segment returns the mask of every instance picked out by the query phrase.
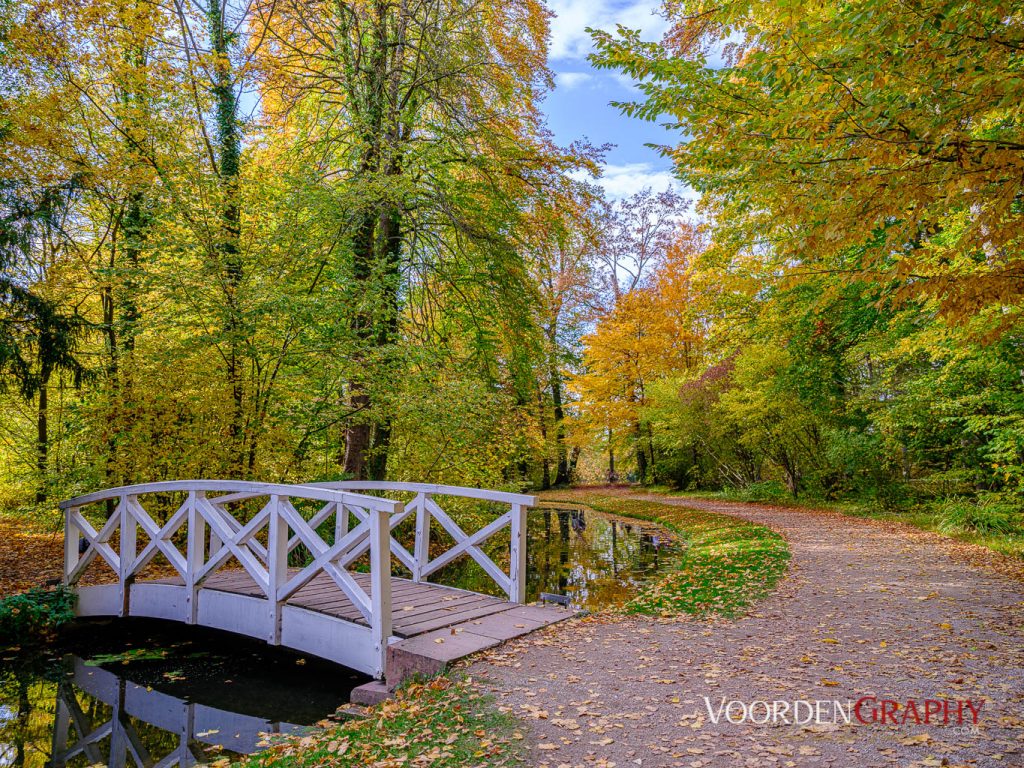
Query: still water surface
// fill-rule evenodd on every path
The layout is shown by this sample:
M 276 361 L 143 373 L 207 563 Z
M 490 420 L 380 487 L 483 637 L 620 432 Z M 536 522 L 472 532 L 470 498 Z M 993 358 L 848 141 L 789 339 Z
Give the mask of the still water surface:
M 244 754 L 256 751 L 264 733 L 290 733 L 334 714 L 348 699 L 350 690 L 367 679 L 341 667 L 228 634 L 174 624 L 132 619 L 79 624 L 47 652 L 24 653 L 8 650 L 0 656 L 0 766 L 23 768 L 109 766 L 189 766 L 227 754 Z
M 660 571 L 674 567 L 680 556 L 683 546 L 660 526 L 579 507 L 550 502 L 531 512 L 528 519 L 527 574 L 527 599 L 534 602 L 544 593 L 566 596 L 573 607 L 594 610 L 622 604 L 634 596 L 644 583 L 657 577 Z M 464 558 L 439 572 L 437 582 L 491 594 L 498 594 L 493 581 L 473 562 Z

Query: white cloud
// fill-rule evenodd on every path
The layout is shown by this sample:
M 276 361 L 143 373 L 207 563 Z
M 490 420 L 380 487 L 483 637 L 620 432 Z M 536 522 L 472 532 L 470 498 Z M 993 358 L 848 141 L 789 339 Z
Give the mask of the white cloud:
M 617 24 L 632 28 L 641 28 L 644 38 L 651 39 L 660 38 L 667 28 L 667 21 L 657 13 L 661 3 L 648 0 L 551 0 L 550 7 L 556 14 L 551 23 L 552 37 L 550 55 L 552 59 L 582 59 L 593 50 L 590 35 L 585 31 L 587 27 L 613 32 Z
M 619 165 L 611 164 L 604 166 L 604 175 L 596 182 L 603 187 L 610 198 L 617 199 L 636 194 L 646 187 L 650 187 L 657 191 L 662 191 L 671 186 L 680 186 L 679 182 L 669 171 L 661 170 L 655 170 L 650 163 L 641 162 Z
M 586 72 L 558 72 L 555 76 L 557 87 L 567 90 L 571 90 L 592 80 L 593 74 Z
M 695 201 L 698 195 L 680 182 L 670 171 L 655 169 L 651 163 L 644 162 L 620 164 L 607 164 L 602 166 L 603 174 L 599 179 L 593 179 L 588 176 L 582 177 L 601 186 L 610 200 L 616 200 L 631 196 L 648 187 L 658 193 L 672 187 L 680 194 Z

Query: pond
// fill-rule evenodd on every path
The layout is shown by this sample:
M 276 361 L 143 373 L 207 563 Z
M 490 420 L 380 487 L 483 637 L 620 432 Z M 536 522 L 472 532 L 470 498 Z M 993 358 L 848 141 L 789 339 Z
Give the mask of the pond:
M 635 595 L 643 584 L 657 577 L 659 572 L 676 566 L 684 545 L 662 527 L 635 519 L 606 514 L 583 507 L 551 502 L 529 512 L 527 531 L 527 601 L 537 601 L 543 593 L 565 597 L 573 608 L 594 610 L 623 604 Z M 441 570 L 436 580 L 440 583 L 496 595 L 495 583 L 473 562 L 465 558 Z
M 350 690 L 368 679 L 341 667 L 225 633 L 132 619 L 78 624 L 55 646 L 31 654 L 7 649 L 0 658 L 0 766 L 19 768 L 59 768 L 63 766 L 150 766 L 175 762 L 182 767 L 212 760 L 222 755 L 245 754 L 257 750 L 265 733 L 290 733 L 334 715 L 337 709 L 348 702 Z

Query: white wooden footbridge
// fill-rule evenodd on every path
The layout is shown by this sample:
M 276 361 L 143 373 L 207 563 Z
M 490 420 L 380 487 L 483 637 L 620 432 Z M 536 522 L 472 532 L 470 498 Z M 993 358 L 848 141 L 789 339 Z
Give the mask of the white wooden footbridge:
M 568 612 L 550 607 L 523 606 L 526 593 L 526 515 L 536 498 L 527 495 L 417 483 L 347 482 L 295 485 L 209 480 L 188 480 L 151 483 L 103 490 L 65 501 L 65 583 L 77 589 L 77 615 L 151 617 L 226 630 L 325 658 L 393 684 L 411 671 L 432 672 L 452 660 L 566 617 Z M 430 583 L 427 578 L 462 556 L 471 557 L 498 586 L 506 599 Z M 439 504 L 438 497 L 499 507 L 502 511 L 475 532 L 467 533 Z M 508 528 L 507 567 L 499 566 L 480 546 Z M 113 572 L 112 582 L 85 586 L 78 583 L 96 560 Z M 164 571 L 147 578 L 155 561 L 163 563 Z M 289 567 L 291 553 L 301 556 L 301 566 Z M 374 494 L 407 496 L 404 502 Z M 393 570 L 406 571 L 408 578 L 394 577 Z M 402 542 L 395 534 L 405 524 Z

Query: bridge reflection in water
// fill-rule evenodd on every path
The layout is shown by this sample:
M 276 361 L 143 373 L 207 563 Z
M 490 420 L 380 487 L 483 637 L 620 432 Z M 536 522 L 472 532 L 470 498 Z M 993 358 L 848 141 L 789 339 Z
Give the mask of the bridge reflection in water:
M 116 768 L 165 768 L 210 762 L 212 746 L 238 754 L 255 752 L 266 734 L 291 733 L 302 730 L 303 726 L 268 720 L 193 703 L 124 679 L 102 668 L 88 665 L 80 658 L 73 657 L 68 676 L 57 685 L 53 745 L 48 766 L 56 767 L 104 764 Z

